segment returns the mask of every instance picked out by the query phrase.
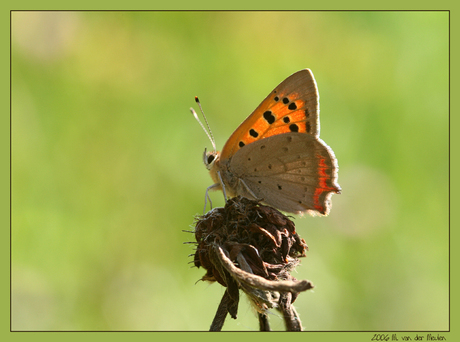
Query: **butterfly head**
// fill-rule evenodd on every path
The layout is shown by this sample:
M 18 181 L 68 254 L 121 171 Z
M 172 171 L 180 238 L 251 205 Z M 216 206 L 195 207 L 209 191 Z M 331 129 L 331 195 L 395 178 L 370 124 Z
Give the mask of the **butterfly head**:
M 203 161 L 207 169 L 210 170 L 213 168 L 216 163 L 220 158 L 220 154 L 219 152 L 214 150 L 209 152 L 207 152 L 206 147 L 203 154 Z

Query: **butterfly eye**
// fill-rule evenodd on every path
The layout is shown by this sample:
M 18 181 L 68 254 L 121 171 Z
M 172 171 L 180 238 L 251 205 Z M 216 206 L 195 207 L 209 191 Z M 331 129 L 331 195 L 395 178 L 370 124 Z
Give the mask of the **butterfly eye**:
M 216 151 L 207 152 L 205 148 L 205 150 L 203 154 L 203 161 L 207 169 L 210 170 L 214 165 L 219 156 L 219 153 Z
M 208 169 L 209 169 L 210 165 L 210 163 L 214 160 L 214 156 L 213 156 L 212 152 L 207 152 L 207 151 L 205 148 L 203 155 L 203 162 Z
M 207 157 L 207 164 L 210 165 L 214 160 L 215 159 L 215 155 L 211 154 L 210 153 Z

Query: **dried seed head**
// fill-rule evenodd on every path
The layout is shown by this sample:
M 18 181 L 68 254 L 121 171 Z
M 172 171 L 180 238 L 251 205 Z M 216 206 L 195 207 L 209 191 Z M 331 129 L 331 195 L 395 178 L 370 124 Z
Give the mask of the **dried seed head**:
M 295 320 L 301 329 L 300 322 L 291 304 L 294 302 L 299 292 L 310 289 L 314 286 L 308 280 L 298 281 L 289 273 L 300 263 L 298 258 L 305 257 L 305 253 L 308 248 L 304 240 L 296 233 L 294 223 L 286 216 L 274 208 L 260 204 L 259 202 L 242 197 L 236 197 L 228 200 L 224 208 L 215 208 L 203 216 L 197 219 L 195 230 L 197 248 L 194 258 L 194 266 L 206 268 L 206 273 L 201 280 L 216 281 L 227 288 L 225 302 L 237 307 L 238 301 L 238 292 L 241 288 L 249 297 L 262 316 L 268 308 L 276 308 L 283 311 L 285 315 L 287 311 L 295 314 Z

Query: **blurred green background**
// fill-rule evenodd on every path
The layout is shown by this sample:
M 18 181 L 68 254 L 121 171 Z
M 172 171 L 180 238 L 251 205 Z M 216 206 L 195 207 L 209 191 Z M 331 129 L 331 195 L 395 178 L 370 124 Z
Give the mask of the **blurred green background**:
M 449 328 L 448 247 L 448 12 L 12 12 L 12 329 L 17 330 L 208 330 L 224 290 L 220 285 L 197 282 L 205 271 L 191 267 L 189 253 L 193 253 L 192 234 L 182 231 L 192 229 L 195 215 L 203 212 L 205 188 L 213 183 L 202 163 L 202 151 L 212 146 L 188 110 L 199 96 L 220 149 L 241 121 L 286 77 L 302 68 L 311 68 L 316 78 L 321 99 L 321 138 L 334 149 L 340 165 L 339 180 L 343 193 L 332 197 L 333 206 L 329 217 L 296 217 L 297 230 L 311 248 L 294 276 L 314 282 L 315 290 L 300 295 L 295 304 L 306 330 L 445 330 Z M 252 308 L 242 298 L 237 321 L 227 318 L 224 330 L 258 330 L 258 323 Z M 282 319 L 275 310 L 270 318 L 273 329 L 284 330 Z M 223 205 L 222 193 L 211 193 L 215 205 Z

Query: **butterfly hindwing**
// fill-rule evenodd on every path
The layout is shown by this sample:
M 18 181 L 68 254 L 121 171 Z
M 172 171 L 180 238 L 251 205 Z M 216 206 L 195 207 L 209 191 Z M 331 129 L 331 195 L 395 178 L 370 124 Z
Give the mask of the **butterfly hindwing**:
M 329 199 L 332 193 L 340 193 L 340 188 L 337 182 L 337 163 L 333 152 L 324 142 L 310 135 L 288 133 L 257 141 L 238 151 L 228 163 L 227 168 L 232 176 L 228 177 L 227 173 L 223 172 L 224 181 L 230 181 L 226 178 L 231 178 L 239 181 L 234 186 L 239 194 L 243 194 L 249 198 L 253 197 L 249 190 L 258 198 L 268 204 L 289 212 L 297 212 L 309 210 L 318 212 L 322 214 L 327 214 L 329 210 Z M 264 150 L 272 152 L 268 154 L 259 152 Z
M 318 137 L 319 135 L 319 97 L 315 80 L 312 73 L 309 69 L 304 69 L 293 74 L 276 87 L 257 108 L 236 130 L 228 140 L 221 153 L 221 159 L 227 159 L 234 155 L 240 148 L 259 140 L 275 135 L 292 132 L 306 133 Z

